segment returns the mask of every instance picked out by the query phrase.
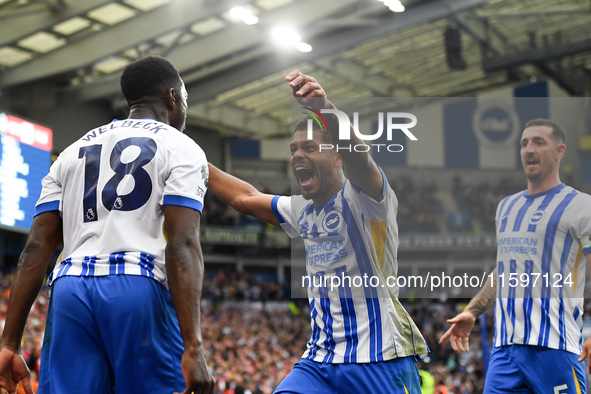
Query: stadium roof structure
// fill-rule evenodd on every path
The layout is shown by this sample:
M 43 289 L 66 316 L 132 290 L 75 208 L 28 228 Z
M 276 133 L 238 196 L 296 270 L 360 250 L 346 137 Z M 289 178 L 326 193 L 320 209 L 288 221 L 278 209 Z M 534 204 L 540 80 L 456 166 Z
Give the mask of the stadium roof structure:
M 119 92 L 118 74 L 127 63 L 147 54 L 159 54 L 171 60 L 181 72 L 189 93 L 189 124 L 216 129 L 225 135 L 237 135 L 258 138 L 289 134 L 290 96 L 284 82 L 285 75 L 295 67 L 318 78 L 332 97 L 442 97 L 472 95 L 479 91 L 510 84 L 550 78 L 571 96 L 583 96 L 590 91 L 591 59 L 591 4 L 585 0 L 401 0 L 405 12 L 391 12 L 391 0 L 49 0 L 0 0 L 0 91 L 7 97 L 25 91 L 45 94 L 45 104 L 57 107 L 83 101 L 104 100 L 114 108 L 123 108 L 125 104 Z M 279 27 L 294 29 L 294 33 L 274 42 L 271 35 Z M 450 63 L 449 56 L 454 48 L 461 51 Z M 452 35 L 446 49 L 446 37 Z

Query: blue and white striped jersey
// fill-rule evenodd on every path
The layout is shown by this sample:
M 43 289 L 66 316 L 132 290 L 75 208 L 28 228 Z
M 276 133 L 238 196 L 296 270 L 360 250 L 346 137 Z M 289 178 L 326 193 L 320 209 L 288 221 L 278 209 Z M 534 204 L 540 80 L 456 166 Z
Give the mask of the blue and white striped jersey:
M 360 278 L 365 275 L 379 281 L 380 285 L 374 287 L 369 284 L 357 286 L 352 278 L 347 285 L 334 287 L 323 286 L 321 281 L 307 280 L 306 284 L 311 308 L 311 321 L 312 333 L 302 358 L 325 363 L 366 363 L 428 353 L 427 345 L 418 329 L 397 298 L 398 288 L 380 287 L 388 276 L 396 277 L 397 271 L 398 230 L 396 221 L 397 199 L 384 176 L 384 199 L 378 203 L 347 182 L 343 189 L 322 206 L 314 206 L 313 202 L 300 196 L 286 197 L 275 196 L 272 203 L 273 208 L 282 227 L 291 237 L 302 236 L 306 248 L 307 276 L 318 279 L 334 277 Z
M 164 204 L 188 207 L 201 212 L 208 179 L 208 164 L 204 152 L 192 139 L 170 126 L 151 119 L 128 119 L 115 121 L 92 130 L 61 153 L 44 180 L 41 195 L 36 206 L 36 214 L 59 209 L 63 220 L 64 246 L 61 257 L 49 279 L 49 284 L 64 275 L 83 276 L 100 276 L 120 274 L 147 276 L 167 285 L 164 252 L 166 241 L 164 230 Z
M 496 220 L 498 249 L 497 254 L 498 279 L 495 318 L 495 347 L 514 344 L 534 345 L 563 350 L 579 354 L 582 337 L 583 296 L 585 277 L 585 255 L 591 253 L 591 196 L 561 184 L 545 192 L 529 196 L 526 191 L 510 196 L 501 201 L 497 209 Z

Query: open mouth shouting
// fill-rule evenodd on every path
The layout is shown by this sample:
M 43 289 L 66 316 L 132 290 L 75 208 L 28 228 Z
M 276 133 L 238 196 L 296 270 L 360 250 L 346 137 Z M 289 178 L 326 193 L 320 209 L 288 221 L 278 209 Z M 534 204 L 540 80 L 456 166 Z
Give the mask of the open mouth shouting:
M 313 168 L 309 166 L 302 164 L 295 164 L 293 168 L 294 173 L 303 192 L 309 191 L 313 188 L 315 184 L 316 174 Z

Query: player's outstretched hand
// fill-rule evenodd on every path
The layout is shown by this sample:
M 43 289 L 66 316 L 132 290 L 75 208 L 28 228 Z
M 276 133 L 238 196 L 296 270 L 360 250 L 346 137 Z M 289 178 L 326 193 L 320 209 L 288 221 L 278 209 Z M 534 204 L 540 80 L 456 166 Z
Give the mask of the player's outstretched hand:
M 591 373 L 591 337 L 585 341 L 585 342 L 582 348 L 582 351 L 580 356 L 578 360 L 579 362 L 584 361 L 588 356 L 590 359 L 588 365 L 589 373 Z
M 453 318 L 446 321 L 452 325 L 444 335 L 439 339 L 439 344 L 443 344 L 449 337 L 453 350 L 458 351 L 459 350 L 465 352 L 469 352 L 469 339 L 470 333 L 475 323 L 476 318 L 473 313 L 465 311 Z
M 203 350 L 201 347 L 199 350 L 191 351 L 186 350 L 182 357 L 182 372 L 187 388 L 182 394 L 214 394 L 215 384 L 215 380 L 206 362 Z M 182 393 L 173 393 L 176 394 L 180 394 Z
M 300 105 L 312 105 L 315 109 L 328 108 L 327 103 L 326 94 L 324 90 L 314 77 L 304 74 L 298 70 L 294 70 L 285 77 L 293 91 L 293 95 L 297 100 Z M 307 100 L 311 98 L 318 98 L 313 100 Z
M 17 384 L 22 380 L 24 389 L 26 394 L 34 394 L 30 381 L 29 370 L 24 359 L 20 353 L 6 347 L 3 347 L 0 351 L 0 394 L 16 394 L 17 390 Z

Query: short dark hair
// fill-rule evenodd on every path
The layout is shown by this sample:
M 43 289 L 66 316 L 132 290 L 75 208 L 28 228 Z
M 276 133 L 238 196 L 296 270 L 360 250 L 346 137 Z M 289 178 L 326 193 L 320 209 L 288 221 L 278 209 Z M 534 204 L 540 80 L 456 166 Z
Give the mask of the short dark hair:
M 322 141 L 328 144 L 333 144 L 329 133 L 327 127 L 331 129 L 334 128 L 338 129 L 339 125 L 336 116 L 329 114 L 324 114 L 323 117 L 326 122 L 326 126 L 320 118 L 320 126 L 315 119 L 310 116 L 306 116 L 299 120 L 296 124 L 294 129 L 294 133 L 301 130 L 308 131 L 308 120 L 312 120 L 312 129 L 321 133 Z
M 166 94 L 169 88 L 171 87 L 180 92 L 181 88 L 181 80 L 178 71 L 172 63 L 164 58 L 159 56 L 148 56 L 133 62 L 126 66 L 122 73 L 120 81 L 122 92 L 126 99 L 129 105 L 145 97 L 158 97 Z
M 552 128 L 552 136 L 554 140 L 558 143 L 566 144 L 566 134 L 563 127 L 558 123 L 549 119 L 537 118 L 527 122 L 524 128 L 525 129 L 531 126 L 547 126 Z

